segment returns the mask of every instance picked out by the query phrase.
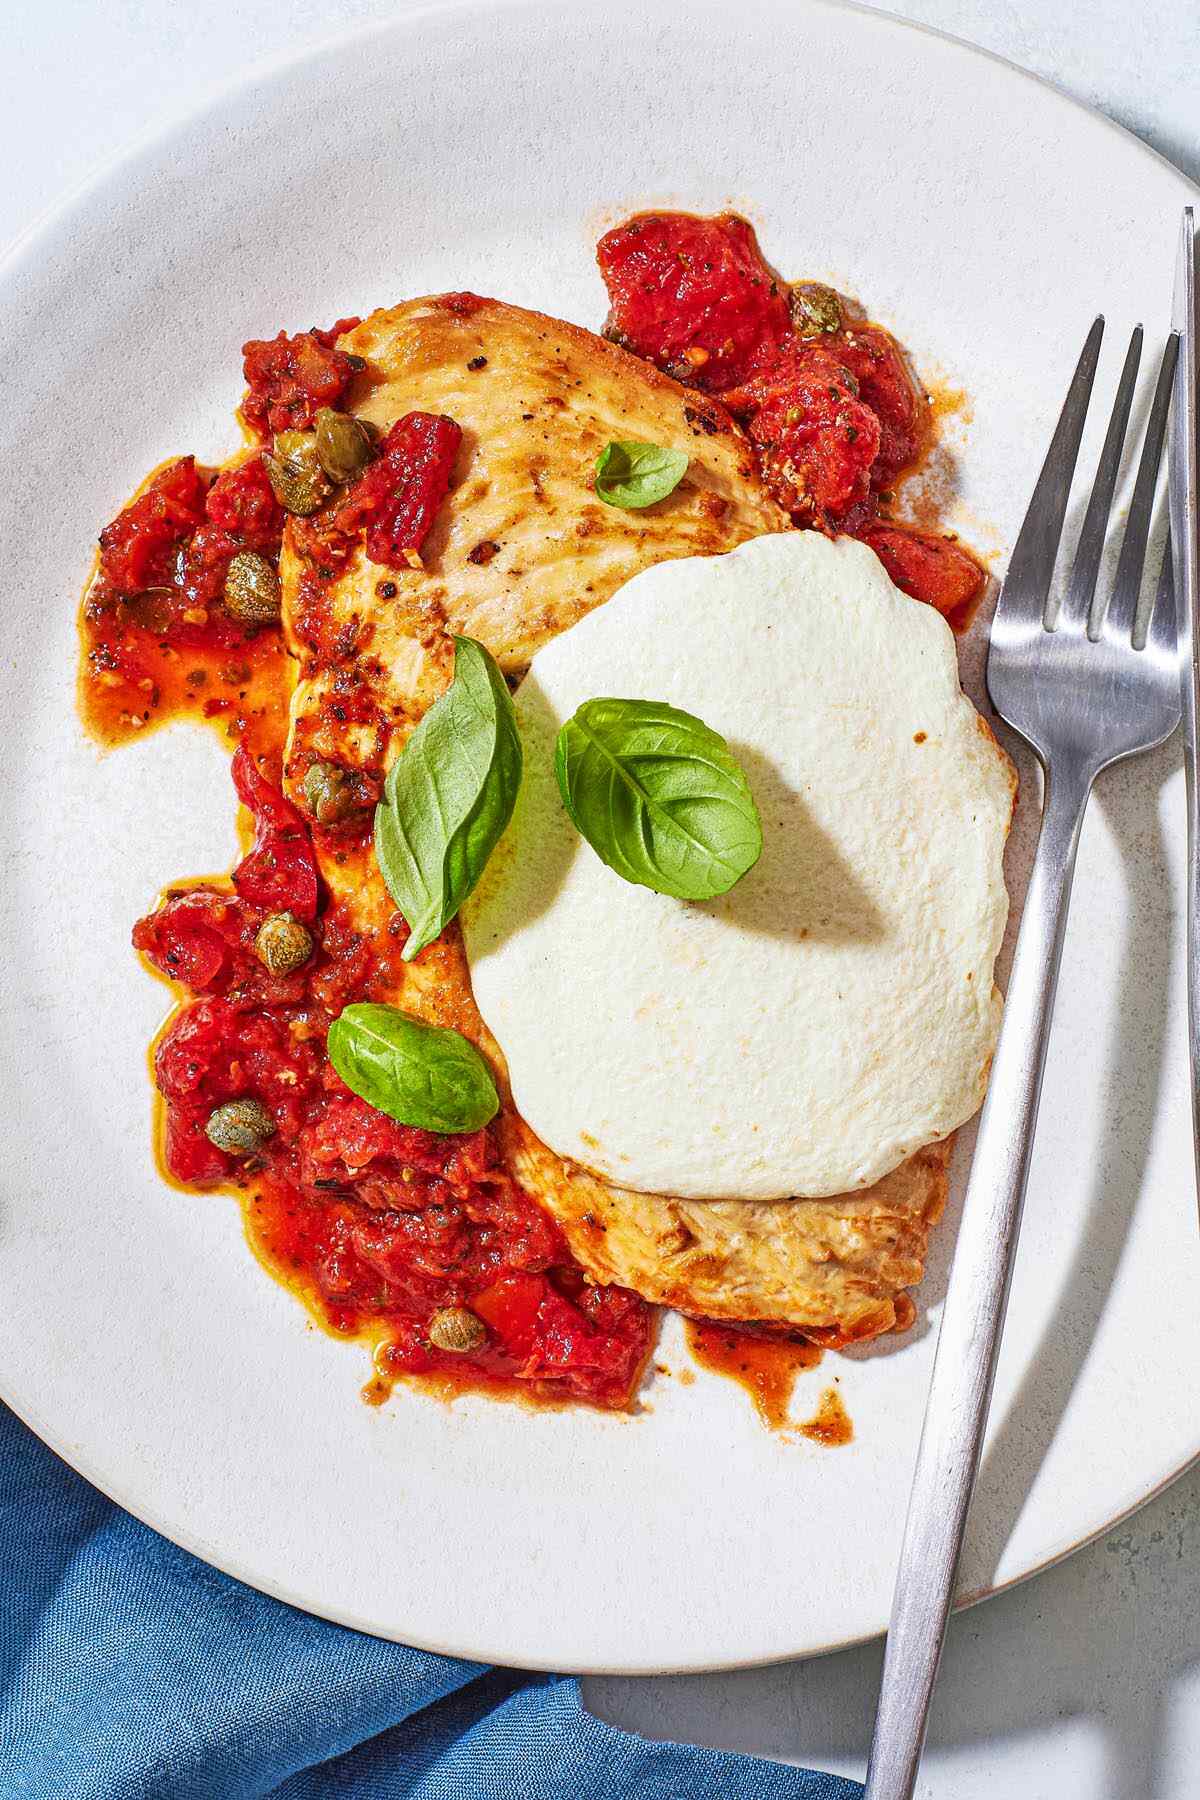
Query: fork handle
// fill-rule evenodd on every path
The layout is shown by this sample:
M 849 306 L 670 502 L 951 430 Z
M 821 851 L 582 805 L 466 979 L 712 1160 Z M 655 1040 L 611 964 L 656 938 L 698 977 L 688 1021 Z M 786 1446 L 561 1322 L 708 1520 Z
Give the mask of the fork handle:
M 1009 984 L 1005 1014 L 980 1125 L 938 1342 L 904 1533 L 868 1771 L 865 1800 L 911 1800 L 922 1752 L 970 1499 L 977 1474 L 1029 1168 L 1079 835 L 1094 772 L 1060 765 L 1048 780 L 1040 835 Z

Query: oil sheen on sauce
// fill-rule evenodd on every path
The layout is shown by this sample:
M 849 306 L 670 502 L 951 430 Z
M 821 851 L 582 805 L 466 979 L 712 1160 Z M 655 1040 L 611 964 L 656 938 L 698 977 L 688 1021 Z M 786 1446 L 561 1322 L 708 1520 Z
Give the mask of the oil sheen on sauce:
M 688 1320 L 686 1325 L 687 1339 L 693 1358 L 703 1367 L 737 1382 L 750 1394 L 760 1418 L 770 1429 L 778 1429 L 787 1423 L 788 1408 L 795 1381 L 800 1372 L 816 1367 L 823 1357 L 820 1348 L 809 1343 L 753 1334 L 716 1322 Z
M 837 1447 L 851 1442 L 853 1437 L 853 1427 L 837 1387 L 828 1387 L 821 1395 L 816 1414 L 797 1428 L 801 1436 L 828 1447 Z
M 788 1427 L 807 1439 L 832 1448 L 852 1441 L 852 1425 L 835 1385 L 823 1391 L 814 1417 L 796 1427 L 788 1418 L 789 1406 L 797 1375 L 820 1364 L 824 1351 L 811 1343 L 752 1333 L 714 1322 L 687 1320 L 685 1329 L 691 1354 L 701 1366 L 738 1383 L 748 1392 L 763 1423 L 774 1431 Z

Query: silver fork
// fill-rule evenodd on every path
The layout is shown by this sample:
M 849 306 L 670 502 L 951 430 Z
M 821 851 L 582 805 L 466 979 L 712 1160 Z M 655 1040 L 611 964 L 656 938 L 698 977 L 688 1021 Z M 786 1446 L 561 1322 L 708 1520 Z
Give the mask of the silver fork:
M 987 668 L 988 689 L 998 714 L 1033 747 L 1046 775 L 1042 822 L 947 1295 L 907 1516 L 866 1785 L 866 1800 L 910 1800 L 917 1776 L 969 1504 L 980 1456 L 1029 1166 L 1081 823 L 1096 775 L 1112 763 L 1156 746 L 1173 732 L 1181 713 L 1169 547 L 1146 631 L 1138 628 L 1138 604 L 1178 344 L 1172 336 L 1162 360 L 1108 606 L 1097 603 L 1097 583 L 1141 353 L 1141 327 L 1132 336 L 1064 600 L 1052 618 L 1049 594 L 1103 333 L 1102 317 L 1090 330 L 1010 562 L 992 626 Z

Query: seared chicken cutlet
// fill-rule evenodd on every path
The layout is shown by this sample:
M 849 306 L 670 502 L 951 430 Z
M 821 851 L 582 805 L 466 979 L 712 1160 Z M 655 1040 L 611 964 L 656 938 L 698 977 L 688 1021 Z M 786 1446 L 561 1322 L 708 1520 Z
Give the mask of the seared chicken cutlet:
M 359 418 L 383 430 L 410 412 L 450 416 L 463 431 L 448 496 L 414 566 L 401 571 L 372 562 L 359 544 L 341 569 L 323 572 L 303 522 L 289 524 L 282 566 L 285 629 L 298 665 L 286 764 L 287 783 L 310 808 L 313 766 L 348 770 L 365 805 L 413 727 L 451 679 L 455 634 L 480 640 L 510 676 L 521 674 L 535 651 L 607 599 L 638 571 L 668 559 L 719 553 L 788 524 L 757 476 L 748 442 L 722 408 L 590 333 L 544 316 L 469 295 L 449 295 L 381 311 L 341 338 L 339 347 L 366 362 L 347 403 Z M 500 1143 L 512 1174 L 562 1225 L 574 1255 L 590 1275 L 699 1316 L 787 1325 L 833 1344 L 874 1336 L 912 1317 L 904 1289 L 920 1279 L 928 1232 L 944 1206 L 946 1143 L 921 1151 L 867 1190 L 818 1200 L 687 1202 L 612 1186 L 548 1151 L 517 1115 L 506 1092 L 503 1061 L 476 1010 L 457 924 L 399 974 L 390 1002 L 431 1022 L 452 1025 L 486 1050 L 501 1077 Z M 677 447 L 689 455 L 688 473 L 669 497 L 643 513 L 603 505 L 591 485 L 596 458 L 612 439 Z M 376 869 L 343 852 L 338 823 L 316 832 L 322 873 L 360 931 L 384 930 L 393 908 Z

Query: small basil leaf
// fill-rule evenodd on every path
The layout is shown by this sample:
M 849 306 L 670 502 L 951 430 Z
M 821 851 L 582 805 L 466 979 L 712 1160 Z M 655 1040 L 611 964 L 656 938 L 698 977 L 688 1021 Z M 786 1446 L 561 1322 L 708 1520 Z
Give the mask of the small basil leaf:
M 454 677 L 450 689 L 435 702 L 409 739 L 389 773 L 375 817 L 375 853 L 386 886 L 412 931 L 402 953 L 407 961 L 439 935 L 477 883 L 495 845 L 509 822 L 521 780 L 523 757 L 512 700 L 500 669 L 484 647 L 472 639 L 456 636 Z
M 703 900 L 728 891 L 758 860 L 762 847 L 761 822 L 747 782 L 722 737 L 693 715 L 660 702 L 597 697 L 584 703 L 558 733 L 555 768 L 562 799 L 575 824 L 602 860 L 628 881 L 680 899 Z
M 465 1037 L 451 1029 L 431 1026 L 392 1007 L 373 1003 L 357 1003 L 347 1006 L 329 1028 L 327 1043 L 329 1059 L 350 1090 L 375 1108 L 402 1123 L 437 1133 L 470 1132 L 485 1126 L 498 1111 L 499 1100 L 489 1067 L 480 1052 Z
M 600 454 L 595 467 L 595 490 L 599 498 L 607 504 L 628 509 L 642 509 L 662 500 L 674 490 L 687 470 L 689 460 L 685 452 L 661 446 L 633 441 L 611 441 Z

